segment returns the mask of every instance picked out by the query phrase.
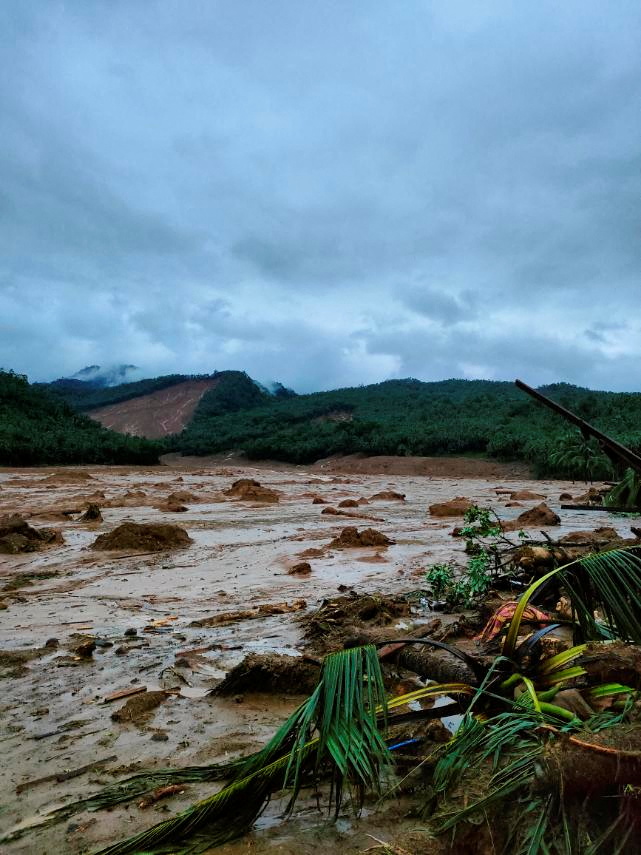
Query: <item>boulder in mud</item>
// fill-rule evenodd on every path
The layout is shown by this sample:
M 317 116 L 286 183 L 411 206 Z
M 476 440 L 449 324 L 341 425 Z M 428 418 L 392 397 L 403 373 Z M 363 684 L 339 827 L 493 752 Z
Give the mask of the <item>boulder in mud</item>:
M 570 532 L 562 537 L 559 542 L 565 544 L 598 544 L 621 540 L 619 533 L 612 527 L 600 527 L 590 531 L 578 531 Z
M 36 529 L 31 526 L 21 517 L 16 515 L 0 518 L 0 553 L 7 554 L 16 554 L 36 551 L 48 545 L 63 543 L 61 533 L 48 528 Z
M 326 500 L 318 496 L 313 498 L 312 504 L 317 505 L 322 504 L 326 504 L 327 502 Z
M 164 524 L 144 524 L 126 522 L 120 525 L 110 532 L 100 535 L 90 547 L 97 550 L 139 551 L 146 552 L 161 551 L 185 547 L 192 543 L 192 540 L 184 529 L 176 525 Z
M 561 521 L 560 518 L 545 502 L 541 502 L 540 504 L 522 513 L 516 519 L 501 523 L 503 531 L 517 531 L 521 529 L 537 527 L 545 527 L 559 525 Z
M 433 504 L 429 506 L 429 512 L 431 516 L 440 517 L 450 517 L 463 516 L 474 504 L 469 498 L 463 497 L 457 497 L 452 500 L 445 502 Z
M 573 497 L 572 496 L 569 492 L 562 492 L 559 497 L 559 501 L 572 501 Z
M 395 542 L 376 529 L 370 528 L 364 529 L 359 532 L 356 527 L 351 526 L 343 529 L 340 535 L 333 539 L 329 544 L 330 548 L 348 548 L 389 546 Z
M 277 491 L 262 486 L 259 482 L 254 479 L 243 478 L 234 482 L 231 487 L 224 491 L 225 495 L 235 499 L 246 501 L 253 501 L 269 503 L 279 503 L 280 495 Z
M 350 499 L 345 499 L 338 503 L 338 508 L 355 508 L 359 506 L 358 500 Z

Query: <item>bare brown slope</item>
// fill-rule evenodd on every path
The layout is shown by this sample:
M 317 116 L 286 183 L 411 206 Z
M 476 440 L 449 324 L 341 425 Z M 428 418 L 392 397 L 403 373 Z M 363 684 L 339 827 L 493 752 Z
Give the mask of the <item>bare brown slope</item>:
M 205 392 L 214 387 L 219 382 L 216 377 L 204 380 L 188 380 L 164 389 L 123 402 L 102 407 L 90 411 L 86 414 L 104 426 L 119 432 L 154 439 L 181 432 L 190 420 L 198 403 Z

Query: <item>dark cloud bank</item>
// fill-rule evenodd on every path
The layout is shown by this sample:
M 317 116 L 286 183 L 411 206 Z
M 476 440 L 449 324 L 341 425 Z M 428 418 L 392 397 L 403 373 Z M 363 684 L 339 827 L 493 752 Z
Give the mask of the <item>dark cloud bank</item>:
M 641 8 L 637 2 L 455 3 L 369 0 L 178 2 L 20 0 L 0 7 L 0 364 L 46 380 L 94 363 L 135 362 L 146 374 L 240 368 L 261 380 L 277 378 L 300 391 L 377 381 L 388 377 L 526 379 L 539 384 L 561 379 L 598 388 L 639 390 L 641 261 Z

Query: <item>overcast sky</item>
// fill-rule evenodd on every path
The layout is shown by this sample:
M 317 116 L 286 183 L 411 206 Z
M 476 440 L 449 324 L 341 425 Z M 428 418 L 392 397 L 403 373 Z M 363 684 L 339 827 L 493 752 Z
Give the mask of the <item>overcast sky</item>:
M 636 0 L 505 2 L 402 0 L 68 0 L 5 0 L 0 8 L 0 365 L 42 380 L 68 375 L 89 364 L 135 363 L 147 375 L 242 368 L 261 381 L 278 380 L 301 391 L 374 382 L 392 377 L 522 379 L 537 384 L 562 380 L 598 388 L 641 390 L 641 4 Z

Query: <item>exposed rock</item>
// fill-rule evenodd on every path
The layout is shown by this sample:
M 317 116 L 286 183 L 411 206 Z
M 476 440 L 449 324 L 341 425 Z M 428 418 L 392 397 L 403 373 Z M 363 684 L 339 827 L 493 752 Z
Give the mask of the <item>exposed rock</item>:
M 446 502 L 433 504 L 429 506 L 429 511 L 430 515 L 438 517 L 444 517 L 463 516 L 474 504 L 469 498 L 463 497 L 457 497 L 452 500 Z
M 242 478 L 234 482 L 231 487 L 224 491 L 225 495 L 244 501 L 254 501 L 270 503 L 274 503 L 279 502 L 280 495 L 277 491 L 264 487 L 257 481 L 253 479 Z
M 517 531 L 524 528 L 543 527 L 559 525 L 561 521 L 559 516 L 549 508 L 545 502 L 542 502 L 538 505 L 522 513 L 514 520 L 501 523 L 503 531 Z
M 192 540 L 184 529 L 176 525 L 164 524 L 142 524 L 126 522 L 122 524 L 110 532 L 100 535 L 92 545 L 91 548 L 99 550 L 111 550 L 156 551 L 185 547 L 192 543 Z
M 348 548 L 378 546 L 387 546 L 395 542 L 375 529 L 371 528 L 364 529 L 359 532 L 357 528 L 351 526 L 343 529 L 340 535 L 332 540 L 330 544 L 330 548 Z

